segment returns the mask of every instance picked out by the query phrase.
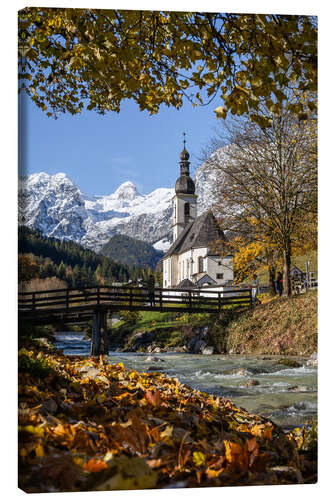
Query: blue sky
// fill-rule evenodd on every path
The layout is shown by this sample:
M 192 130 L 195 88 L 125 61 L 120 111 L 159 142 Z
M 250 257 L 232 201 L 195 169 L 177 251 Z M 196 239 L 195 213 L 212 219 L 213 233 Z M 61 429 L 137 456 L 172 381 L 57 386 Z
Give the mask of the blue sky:
M 43 171 L 50 174 L 65 172 L 86 194 L 110 194 L 122 183 L 128 180 L 134 182 L 142 194 L 146 194 L 159 187 L 173 187 L 179 173 L 179 154 L 183 146 L 183 131 L 187 133 L 187 148 L 191 156 L 191 172 L 192 176 L 199 163 L 200 152 L 203 146 L 207 145 L 218 123 L 213 110 L 221 103 L 218 98 L 208 106 L 194 108 L 187 100 L 179 111 L 162 105 L 158 114 L 150 116 L 146 111 L 140 112 L 136 103 L 128 100 L 123 102 L 120 113 L 109 112 L 103 116 L 91 111 L 85 111 L 81 115 L 73 116 L 66 114 L 62 115 L 56 120 L 50 118 L 26 97 L 19 97 L 19 120 L 22 127 L 22 135 L 20 141 L 23 173 L 29 174 Z

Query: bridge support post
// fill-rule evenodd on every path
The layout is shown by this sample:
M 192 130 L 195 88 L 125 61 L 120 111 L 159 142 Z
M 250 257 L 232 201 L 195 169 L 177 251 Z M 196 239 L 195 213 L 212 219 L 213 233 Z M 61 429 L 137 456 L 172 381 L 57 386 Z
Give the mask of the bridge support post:
M 93 324 L 91 345 L 90 352 L 90 356 L 98 356 L 101 354 L 108 354 L 109 350 L 107 330 L 107 323 L 106 319 L 107 315 L 106 311 L 97 311 L 99 310 L 93 312 Z

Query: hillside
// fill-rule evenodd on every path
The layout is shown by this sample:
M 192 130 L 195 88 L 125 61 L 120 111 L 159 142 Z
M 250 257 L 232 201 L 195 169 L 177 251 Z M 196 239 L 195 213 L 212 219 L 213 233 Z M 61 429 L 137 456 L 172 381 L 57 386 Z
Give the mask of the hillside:
M 154 269 L 157 263 L 163 257 L 163 252 L 157 250 L 151 245 L 143 241 L 138 240 L 125 235 L 117 234 L 110 239 L 102 248 L 100 252 L 103 255 L 115 261 L 129 266 L 133 265 L 141 267 L 150 267 Z
M 265 354 L 310 355 L 317 350 L 317 290 L 286 299 L 275 299 L 268 303 L 263 304 L 232 317 L 226 322 L 224 327 L 220 326 L 215 332 L 216 340 L 220 350 L 235 354 Z
M 189 339 L 196 336 L 198 328 L 202 330 L 208 327 L 208 337 L 204 341 L 213 346 L 215 353 L 285 355 L 291 356 L 296 355 L 308 356 L 317 351 L 317 291 L 285 299 L 277 298 L 250 309 L 245 310 L 229 309 L 219 316 L 215 314 L 200 314 L 162 313 L 147 311 L 142 313 L 136 324 L 126 325 L 122 320 L 112 328 L 112 340 L 115 346 L 131 350 L 135 343 L 136 349 L 149 352 L 156 347 L 162 351 L 178 348 L 183 352 L 192 352 L 189 348 Z
M 93 285 L 101 280 L 120 281 L 127 281 L 130 279 L 135 279 L 142 272 L 137 268 L 130 268 L 123 264 L 89 250 L 72 241 L 67 241 L 43 236 L 40 232 L 39 232 L 23 226 L 19 227 L 18 242 L 18 250 L 19 254 L 30 254 L 36 257 L 35 260 L 39 266 L 38 277 L 43 278 L 51 276 L 57 276 L 68 281 L 69 286 L 88 285 Z M 73 280 L 73 270 L 74 274 L 78 273 L 77 279 Z

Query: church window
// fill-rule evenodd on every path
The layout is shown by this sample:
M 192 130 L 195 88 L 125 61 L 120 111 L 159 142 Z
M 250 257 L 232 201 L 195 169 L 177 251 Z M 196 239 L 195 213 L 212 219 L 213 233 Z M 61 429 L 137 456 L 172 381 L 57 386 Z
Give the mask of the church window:
M 199 257 L 198 260 L 198 272 L 200 273 L 204 271 L 203 258 L 204 257 Z
M 217 279 L 223 279 L 224 275 L 223 273 L 217 273 L 216 276 Z
M 189 221 L 190 217 L 190 205 L 187 201 L 184 205 L 184 217 L 185 223 L 186 225 Z

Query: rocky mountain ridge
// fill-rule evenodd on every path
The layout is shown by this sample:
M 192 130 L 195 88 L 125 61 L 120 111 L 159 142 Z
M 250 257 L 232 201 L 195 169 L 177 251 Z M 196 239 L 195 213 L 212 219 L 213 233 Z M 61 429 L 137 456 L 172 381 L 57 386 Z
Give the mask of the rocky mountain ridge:
M 165 250 L 170 246 L 172 238 L 172 206 L 171 201 L 174 194 L 174 188 L 159 188 L 146 195 L 140 194 L 134 184 L 128 181 L 120 185 L 114 193 L 106 196 L 90 196 L 83 193 L 77 185 L 64 173 L 52 175 L 43 172 L 19 177 L 19 223 L 40 231 L 46 236 L 50 236 L 61 239 L 72 240 L 88 248 L 98 252 L 109 240 L 114 234 L 123 234 L 149 243 L 159 250 Z M 211 195 L 216 178 L 216 174 L 204 164 L 197 169 L 194 177 L 198 199 L 198 215 L 211 206 L 213 200 Z

